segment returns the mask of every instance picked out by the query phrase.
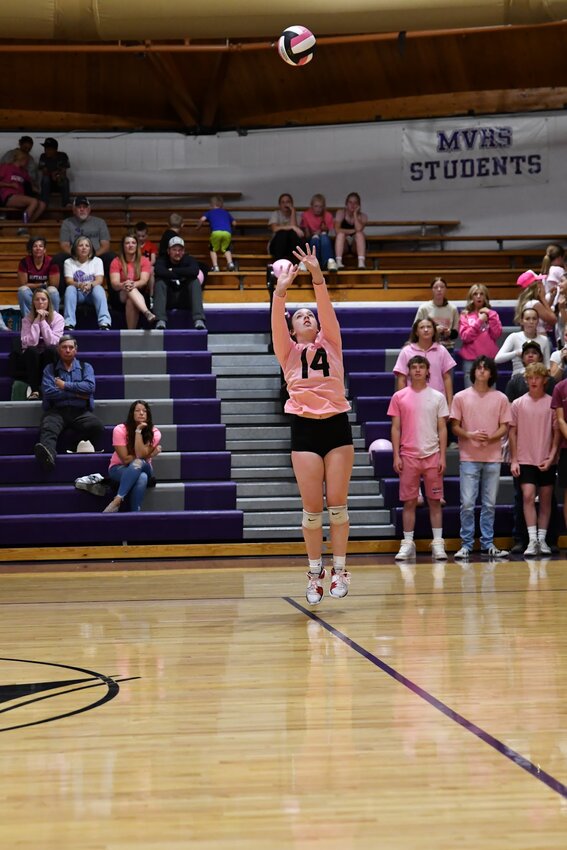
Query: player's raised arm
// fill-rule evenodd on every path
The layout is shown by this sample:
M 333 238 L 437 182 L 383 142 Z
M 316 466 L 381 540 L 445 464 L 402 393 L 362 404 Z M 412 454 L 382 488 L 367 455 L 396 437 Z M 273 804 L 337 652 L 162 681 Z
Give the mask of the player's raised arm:
M 281 273 L 278 278 L 276 286 L 274 290 L 274 297 L 272 306 L 271 321 L 274 352 L 281 366 L 283 367 L 287 359 L 290 347 L 293 345 L 290 335 L 285 315 L 285 303 L 288 289 L 292 284 L 298 272 L 298 265 L 290 266 L 289 270 Z
M 298 261 L 303 264 L 311 274 L 317 305 L 318 317 L 324 336 L 342 351 L 342 343 L 339 323 L 330 299 L 323 274 L 314 248 L 306 244 L 305 250 L 299 247 L 293 252 Z

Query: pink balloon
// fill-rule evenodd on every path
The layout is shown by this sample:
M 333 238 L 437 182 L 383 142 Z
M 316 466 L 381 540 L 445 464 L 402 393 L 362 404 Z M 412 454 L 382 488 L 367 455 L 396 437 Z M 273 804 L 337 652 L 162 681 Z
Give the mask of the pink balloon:
M 372 456 L 374 452 L 383 451 L 392 451 L 393 447 L 391 441 L 387 439 L 380 438 L 373 441 L 369 447 L 368 451 L 370 460 L 372 461 Z
M 292 267 L 292 263 L 288 260 L 284 259 L 280 259 L 275 261 L 272 266 L 273 272 L 276 278 L 281 274 L 288 271 Z

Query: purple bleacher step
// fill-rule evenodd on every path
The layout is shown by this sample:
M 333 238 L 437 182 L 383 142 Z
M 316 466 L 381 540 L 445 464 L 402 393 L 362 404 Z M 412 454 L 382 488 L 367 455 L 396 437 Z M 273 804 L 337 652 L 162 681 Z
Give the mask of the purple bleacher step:
M 142 511 L 137 513 L 94 514 L 90 513 L 58 513 L 45 516 L 35 516 L 32 523 L 28 514 L 0 517 L 0 536 L 3 546 L 30 547 L 113 544 L 132 543 L 155 544 L 232 541 L 241 541 L 243 537 L 243 514 L 239 511 L 193 511 L 158 513 L 146 513 Z

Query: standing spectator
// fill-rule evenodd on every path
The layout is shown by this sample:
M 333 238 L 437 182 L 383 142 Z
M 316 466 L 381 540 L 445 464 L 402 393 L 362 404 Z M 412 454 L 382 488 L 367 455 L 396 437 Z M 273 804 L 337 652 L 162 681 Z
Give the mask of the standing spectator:
M 497 364 L 506 363 L 512 361 L 512 374 L 523 373 L 525 367 L 522 361 L 523 344 L 529 341 L 535 341 L 541 350 L 544 364 L 549 368 L 550 358 L 550 345 L 546 334 L 538 334 L 538 313 L 531 307 L 526 307 L 520 317 L 521 331 L 511 333 L 504 341 L 494 359 Z
M 84 303 L 91 304 L 95 309 L 100 330 L 108 330 L 111 325 L 111 321 L 104 284 L 104 271 L 101 258 L 95 255 L 93 243 L 88 237 L 80 236 L 74 242 L 71 251 L 71 257 L 64 262 L 64 277 L 66 285 L 64 306 L 65 328 L 69 330 L 74 330 L 76 325 L 76 307 Z
M 223 252 L 229 272 L 236 271 L 231 252 L 232 229 L 236 223 L 232 215 L 225 210 L 222 195 L 213 195 L 210 199 L 210 208 L 200 219 L 197 225 L 197 230 L 207 221 L 210 226 L 210 256 L 212 271 L 219 272 L 218 253 Z
M 198 277 L 200 269 L 197 260 L 185 253 L 185 244 L 183 239 L 176 235 L 170 240 L 167 257 L 159 256 L 156 262 L 155 273 L 156 279 L 155 286 L 154 309 L 157 320 L 156 329 L 161 330 L 165 329 L 167 324 L 167 309 L 171 307 L 179 307 L 186 306 L 191 310 L 194 329 L 206 330 L 200 281 Z
M 31 393 L 27 398 L 32 401 L 40 398 L 40 386 L 44 369 L 48 364 L 53 363 L 56 357 L 56 347 L 63 333 L 64 327 L 64 319 L 54 308 L 51 301 L 49 290 L 37 289 L 32 294 L 31 308 L 22 320 L 21 331 L 22 364 Z
M 10 150 L 5 153 L 0 160 L 0 164 L 12 163 L 15 154 L 21 151 L 25 154 L 26 158 L 24 166 L 28 173 L 30 178 L 30 191 L 26 194 L 32 194 L 32 192 L 39 192 L 39 173 L 37 163 L 31 153 L 34 143 L 32 137 L 26 135 L 19 138 L 18 147 Z
M 533 271 L 529 270 L 520 275 L 517 280 L 517 284 L 524 290 L 517 299 L 514 322 L 520 325 L 524 310 L 531 307 L 537 312 L 539 321 L 537 333 L 543 335 L 556 324 L 557 317 L 547 301 L 543 275 L 536 275 Z
M 498 349 L 498 340 L 502 332 L 502 324 L 496 311 L 491 308 L 488 289 L 484 284 L 475 284 L 469 289 L 466 305 L 460 316 L 459 323 L 459 335 L 462 341 L 462 345 L 459 352 L 463 362 L 465 388 L 470 386 L 470 364 L 478 357 L 482 355 L 489 358 L 494 358 Z
M 12 162 L 0 165 L 0 202 L 8 209 L 22 210 L 24 228 L 18 229 L 18 235 L 24 235 L 27 231 L 26 225 L 37 220 L 43 213 L 46 205 L 41 201 L 31 196 L 31 185 L 30 176 L 26 168 L 27 157 L 23 151 L 17 150 L 14 154 Z
M 147 321 L 151 324 L 156 321 L 156 317 L 148 308 L 145 298 L 152 270 L 151 263 L 146 257 L 142 257 L 137 237 L 133 235 L 125 235 L 122 240 L 120 254 L 111 262 L 110 269 L 111 294 L 118 298 L 120 303 L 125 304 L 126 323 L 128 329 L 135 329 L 138 324 L 140 314 L 144 315 Z
M 335 242 L 335 261 L 338 270 L 344 268 L 343 257 L 345 248 L 354 253 L 353 248 L 356 249 L 358 270 L 366 269 L 366 241 L 364 230 L 368 220 L 367 215 L 361 211 L 361 202 L 360 195 L 352 191 L 346 198 L 344 207 L 336 212 L 334 224 L 336 233 Z
M 334 230 L 334 221 L 332 215 L 326 208 L 326 200 L 323 194 L 314 194 L 310 202 L 310 208 L 302 214 L 300 225 L 310 246 L 316 251 L 321 267 L 330 271 L 337 271 L 337 264 L 334 258 L 334 250 L 333 239 L 335 235 Z
M 543 355 L 541 347 L 536 339 L 525 341 L 522 347 L 521 359 L 525 370 L 513 373 L 504 390 L 510 404 L 528 392 L 528 386 L 525 375 L 525 371 L 528 366 L 535 363 L 543 363 Z M 518 478 L 513 477 L 514 493 L 514 510 L 513 545 L 510 551 L 512 555 L 523 554 L 528 545 L 528 534 L 524 517 L 522 492 Z M 557 545 L 558 531 L 556 513 L 557 505 L 554 492 L 552 495 L 552 511 L 548 528 L 547 541 L 553 554 L 558 552 Z M 545 386 L 545 390 L 551 397 L 556 381 L 550 377 Z
M 442 532 L 442 517 L 443 477 L 446 467 L 447 430 L 446 419 L 449 414 L 449 409 L 444 395 L 428 386 L 429 374 L 429 362 L 424 355 L 415 355 L 407 362 L 411 384 L 393 395 L 387 413 L 392 417 L 391 437 L 393 448 L 393 465 L 400 482 L 400 499 L 403 503 L 403 540 L 395 560 L 407 560 L 415 557 L 416 551 L 414 536 L 416 509 L 420 492 L 420 481 L 423 476 L 429 508 L 433 539 L 431 547 L 433 560 L 443 560 L 447 559 Z
M 60 282 L 60 275 L 59 268 L 47 253 L 46 248 L 46 239 L 41 236 L 30 237 L 27 243 L 27 254 L 20 262 L 18 266 L 18 280 L 19 284 L 18 299 L 21 314 L 24 318 L 30 309 L 34 292 L 39 289 L 48 290 L 54 311 L 58 312 L 60 304 L 59 286 Z
M 457 363 L 446 349 L 437 340 L 437 332 L 435 322 L 429 318 L 414 321 L 410 336 L 410 341 L 400 352 L 393 370 L 396 377 L 396 391 L 402 390 L 411 380 L 408 367 L 409 359 L 418 354 L 426 356 L 429 364 L 430 376 L 429 382 L 431 387 L 444 395 L 450 408 L 453 394 L 452 370 Z
M 167 257 L 168 253 L 169 245 L 170 240 L 176 236 L 182 237 L 182 231 L 184 227 L 184 221 L 182 216 L 176 212 L 169 215 L 168 223 L 169 225 L 162 235 L 159 242 L 158 256 L 162 256 Z
M 87 362 L 81 363 L 77 358 L 77 342 L 72 336 L 64 334 L 60 339 L 57 348 L 57 357 L 54 364 L 46 366 L 43 375 L 41 388 L 44 411 L 40 426 L 39 440 L 34 449 L 36 459 L 47 471 L 55 466 L 58 437 L 64 429 L 74 430 L 78 441 L 89 439 L 97 449 L 105 428 L 93 412 L 96 383 L 93 367 Z
M 491 559 L 507 558 L 509 553 L 494 546 L 494 526 L 495 508 L 500 479 L 502 456 L 502 438 L 506 435 L 511 418 L 510 405 L 505 395 L 494 388 L 497 377 L 496 366 L 492 358 L 480 355 L 471 364 L 471 386 L 455 395 L 450 412 L 453 433 L 458 437 L 460 461 L 461 547 L 455 555 L 455 559 L 467 561 L 473 551 L 475 535 L 475 505 L 480 489 L 481 497 L 480 530 L 481 534 L 481 554 Z
M 290 193 L 282 193 L 278 200 L 278 208 L 271 215 L 268 223 L 272 233 L 268 248 L 273 260 L 285 259 L 294 264 L 295 258 L 293 253 L 305 235 L 298 224 L 293 198 Z
M 564 493 L 563 510 L 565 524 L 567 527 L 567 378 L 555 385 L 552 396 L 551 407 L 556 411 L 557 423 L 561 435 L 559 447 L 558 478 L 559 487 L 563 489 Z
M 447 300 L 447 285 L 443 277 L 436 277 L 431 284 L 432 300 L 422 303 L 418 309 L 415 316 L 414 322 L 425 318 L 432 318 L 437 326 L 438 340 L 447 350 L 452 350 L 459 331 L 459 314 L 456 305 Z
M 42 144 L 44 151 L 39 160 L 39 169 L 41 173 L 41 200 L 48 206 L 51 192 L 58 192 L 61 196 L 61 204 L 64 208 L 69 205 L 70 195 L 70 186 L 67 171 L 71 166 L 68 156 L 65 152 L 59 151 L 57 140 L 49 136 Z
M 548 305 L 552 305 L 554 301 L 559 282 L 565 271 L 565 249 L 557 244 L 553 243 L 547 246 L 546 252 L 543 258 L 540 272 L 543 276 L 546 296 L 546 301 Z
M 129 409 L 126 422 L 118 425 L 114 428 L 112 441 L 114 449 L 109 468 L 109 477 L 119 485 L 117 494 L 104 510 L 104 514 L 118 512 L 124 500 L 129 497 L 130 509 L 135 512 L 140 511 L 148 484 L 153 475 L 152 461 L 161 451 L 161 432 L 154 427 L 150 405 L 146 401 L 138 400 L 132 403 Z
M 552 304 L 552 309 L 556 316 L 555 333 L 555 341 L 557 349 L 562 349 L 565 344 L 565 329 L 567 325 L 567 273 L 563 272 L 558 281 L 554 300 Z
M 550 371 L 541 363 L 533 363 L 526 367 L 525 377 L 529 391 L 513 402 L 511 407 L 512 419 L 509 432 L 512 476 L 519 481 L 523 498 L 523 510 L 528 536 L 528 544 L 523 556 L 551 555 L 552 551 L 546 540 L 551 514 L 552 496 L 556 475 L 556 458 L 560 435 L 550 396 L 545 393 L 545 385 Z M 536 496 L 539 492 L 539 517 L 536 508 Z

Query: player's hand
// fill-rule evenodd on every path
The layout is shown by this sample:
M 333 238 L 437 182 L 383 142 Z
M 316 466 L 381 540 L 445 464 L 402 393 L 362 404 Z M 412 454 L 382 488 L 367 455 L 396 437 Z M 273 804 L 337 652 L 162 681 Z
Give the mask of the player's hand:
M 304 250 L 298 246 L 293 252 L 294 256 L 309 270 L 312 276 L 321 272 L 319 261 L 318 261 L 315 249 L 308 244 L 307 243 Z
M 276 293 L 281 296 L 286 294 L 287 290 L 292 284 L 299 270 L 298 265 L 291 265 L 288 271 L 280 273 L 277 279 L 275 290 Z

